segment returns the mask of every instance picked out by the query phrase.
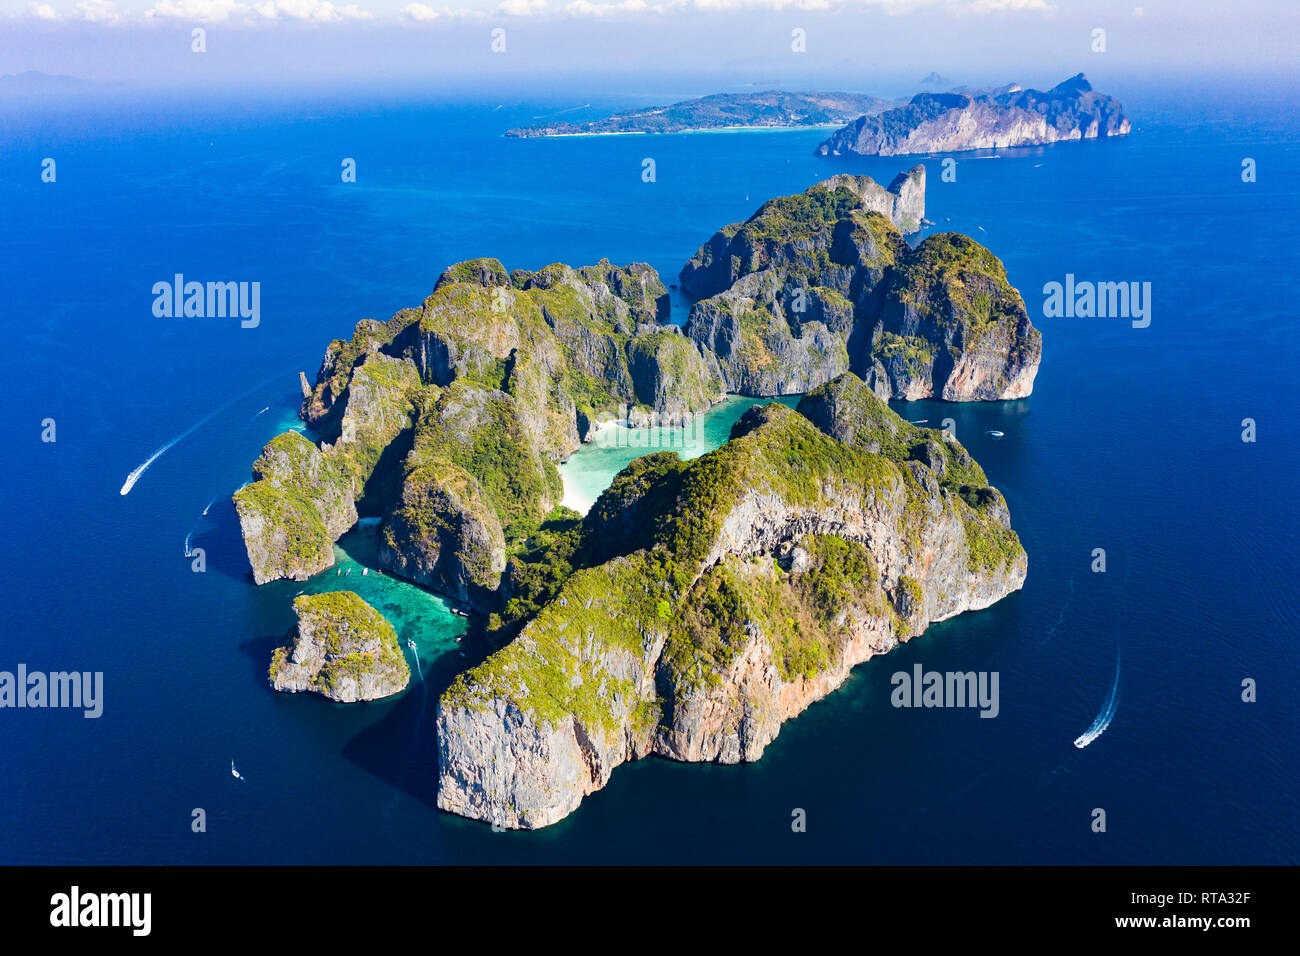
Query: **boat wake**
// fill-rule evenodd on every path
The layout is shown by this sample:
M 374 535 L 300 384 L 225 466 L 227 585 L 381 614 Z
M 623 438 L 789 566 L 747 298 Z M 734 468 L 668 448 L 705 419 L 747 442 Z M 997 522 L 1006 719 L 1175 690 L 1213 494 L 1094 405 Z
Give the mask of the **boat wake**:
M 1117 641 L 1116 652 L 1116 670 L 1113 684 L 1106 703 L 1096 718 L 1087 730 L 1074 741 L 1074 747 L 1081 749 L 1086 747 L 1100 736 L 1108 727 L 1116 711 L 1118 702 L 1118 691 L 1120 679 L 1120 649 Z
M 281 372 L 259 383 L 204 417 L 189 428 L 157 449 L 141 464 L 129 474 L 120 490 L 120 496 L 126 496 L 149 467 L 166 452 L 211 420 L 250 394 L 283 376 L 285 372 Z

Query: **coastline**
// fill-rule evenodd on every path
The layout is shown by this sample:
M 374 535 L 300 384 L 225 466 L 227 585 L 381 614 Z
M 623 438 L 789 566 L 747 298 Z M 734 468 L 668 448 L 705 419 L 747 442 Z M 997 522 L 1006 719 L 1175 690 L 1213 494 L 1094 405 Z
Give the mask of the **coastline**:
M 527 140 L 531 139 L 586 138 L 624 136 L 662 136 L 690 134 L 752 132 L 786 132 L 842 128 L 847 123 L 827 123 L 823 124 L 791 125 L 743 125 L 719 127 L 703 127 L 657 132 L 645 130 L 626 130 L 602 132 L 564 133 L 547 133 L 524 136 L 513 136 L 503 133 L 502 138 Z

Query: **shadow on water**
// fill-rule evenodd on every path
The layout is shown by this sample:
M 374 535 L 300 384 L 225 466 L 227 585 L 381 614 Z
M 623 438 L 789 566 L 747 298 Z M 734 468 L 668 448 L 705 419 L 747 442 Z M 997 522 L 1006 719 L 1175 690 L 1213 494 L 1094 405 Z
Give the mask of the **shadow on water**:
M 410 684 L 387 715 L 377 722 L 364 728 L 343 746 L 342 756 L 391 786 L 398 788 L 423 803 L 433 807 L 436 801 L 438 745 L 436 723 L 438 699 L 459 673 L 478 664 L 486 657 L 488 650 L 482 638 L 465 637 L 464 657 L 459 650 L 449 651 L 423 663 L 423 681 L 413 670 Z
M 191 548 L 201 548 L 204 553 L 204 560 L 209 573 L 215 571 L 234 580 L 251 584 L 251 570 L 244 545 L 237 513 L 229 495 L 222 495 L 209 506 L 207 515 L 200 518 L 196 529 L 190 538 Z

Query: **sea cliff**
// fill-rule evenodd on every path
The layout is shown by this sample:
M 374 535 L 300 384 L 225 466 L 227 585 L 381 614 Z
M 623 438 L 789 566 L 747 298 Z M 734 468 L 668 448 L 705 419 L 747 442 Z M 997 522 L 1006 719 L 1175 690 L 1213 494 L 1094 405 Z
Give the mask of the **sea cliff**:
M 828 138 L 815 150 L 818 155 L 900 155 L 1048 144 L 1065 141 L 1128 135 L 1132 126 L 1117 99 L 1094 91 L 1082 72 L 1047 91 L 1027 90 L 1015 84 L 991 93 L 973 94 L 958 91 L 918 94 L 904 106 L 859 117 Z
M 686 761 L 756 761 L 786 721 L 840 685 L 853 666 L 920 633 L 932 622 L 989 605 L 1022 586 L 1027 564 L 1003 499 L 959 444 L 899 419 L 856 377 L 845 374 L 805 397 L 797 413 L 777 404 L 754 408 L 738 422 L 727 445 L 690 463 L 668 452 L 640 459 L 619 475 L 577 530 L 565 581 L 510 643 L 456 679 L 439 704 L 439 807 L 504 827 L 533 828 L 557 822 L 605 784 L 618 764 L 652 754 Z

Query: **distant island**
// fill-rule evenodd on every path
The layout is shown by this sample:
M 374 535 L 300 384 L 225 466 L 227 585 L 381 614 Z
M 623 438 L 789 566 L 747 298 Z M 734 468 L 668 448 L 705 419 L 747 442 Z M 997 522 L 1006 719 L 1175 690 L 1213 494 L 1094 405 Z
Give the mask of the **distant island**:
M 1027 90 L 1015 84 L 992 91 L 920 93 L 903 106 L 856 118 L 821 144 L 814 153 L 825 156 L 860 155 L 886 156 L 1048 144 L 1055 142 L 1127 135 L 1131 125 L 1116 98 L 1096 92 L 1081 72 L 1047 91 Z
M 618 112 L 604 119 L 583 123 L 556 122 L 509 129 L 505 135 L 514 138 L 557 136 L 668 133 L 739 128 L 793 128 L 827 126 L 846 123 L 858 117 L 876 114 L 901 102 L 862 94 L 843 92 L 817 92 L 797 93 L 774 90 L 756 93 L 740 94 L 721 93 L 664 106 Z

